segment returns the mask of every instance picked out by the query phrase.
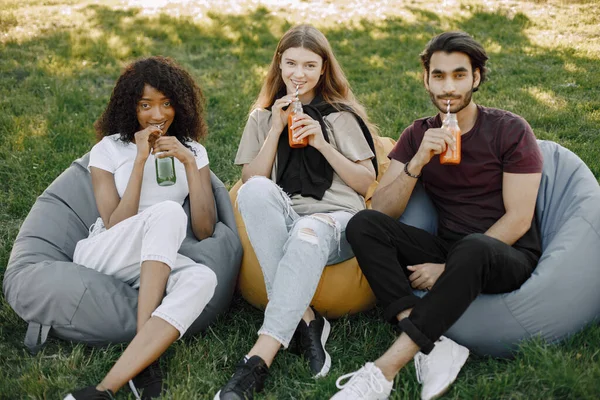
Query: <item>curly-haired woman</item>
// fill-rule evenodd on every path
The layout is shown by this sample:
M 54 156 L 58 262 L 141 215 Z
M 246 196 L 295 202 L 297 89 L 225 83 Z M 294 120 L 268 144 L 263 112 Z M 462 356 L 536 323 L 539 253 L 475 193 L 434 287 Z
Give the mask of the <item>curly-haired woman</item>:
M 214 398 L 218 400 L 239 400 L 253 397 L 253 393 L 262 390 L 269 368 L 281 346 L 287 347 L 294 336 L 315 377 L 324 377 L 330 369 L 331 359 L 324 347 L 331 329 L 328 321 L 309 306 L 326 265 L 338 263 L 352 257 L 353 253 L 345 237 L 345 225 L 355 213 L 365 208 L 364 196 L 376 177 L 372 131 L 364 109 L 355 98 L 326 38 L 320 31 L 309 25 L 300 25 L 287 31 L 279 42 L 260 93 L 254 105 L 243 133 L 235 162 L 242 166 L 242 179 L 245 183 L 238 192 L 238 207 L 262 270 L 269 300 L 257 341 L 237 367 L 233 376 Z M 291 105 L 297 99 L 302 103 L 303 113 L 295 116 L 291 128 L 296 140 L 307 139 L 308 145 L 301 149 L 290 148 L 287 123 Z
M 136 398 L 148 399 L 160 396 L 164 386 L 158 358 L 172 342 L 181 337 L 200 314 L 213 295 L 217 283 L 215 274 L 207 267 L 179 254 L 178 250 L 186 234 L 188 219 L 181 205 L 189 194 L 192 232 L 200 240 L 212 235 L 216 214 L 206 150 L 197 141 L 208 133 L 203 116 L 203 94 L 190 75 L 168 58 L 151 57 L 131 63 L 118 79 L 107 107 L 95 125 L 99 141 L 91 150 L 89 165 L 95 197 L 100 217 L 90 229 L 89 237 L 78 242 L 73 256 L 74 262 L 115 277 L 138 289 L 137 333 L 116 363 L 100 383 L 71 393 L 64 399 L 112 399 L 115 392 L 128 382 Z M 155 163 L 156 158 L 173 157 L 176 175 L 175 184 L 168 186 L 158 186 Z

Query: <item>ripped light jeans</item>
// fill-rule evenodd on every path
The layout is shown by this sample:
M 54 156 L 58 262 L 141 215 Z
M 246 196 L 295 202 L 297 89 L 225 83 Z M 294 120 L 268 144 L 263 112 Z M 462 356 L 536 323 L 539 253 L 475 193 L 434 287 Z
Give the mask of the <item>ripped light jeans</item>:
M 271 179 L 256 176 L 250 179 L 238 191 L 237 205 L 247 230 L 249 240 L 255 252 L 263 273 L 267 293 L 269 301 L 266 308 L 264 322 L 258 333 L 271 336 L 287 348 L 299 322 L 312 299 L 326 265 L 338 263 L 353 257 L 353 252 L 345 237 L 345 228 L 353 213 L 346 211 L 339 211 L 300 216 L 291 208 L 291 199 Z

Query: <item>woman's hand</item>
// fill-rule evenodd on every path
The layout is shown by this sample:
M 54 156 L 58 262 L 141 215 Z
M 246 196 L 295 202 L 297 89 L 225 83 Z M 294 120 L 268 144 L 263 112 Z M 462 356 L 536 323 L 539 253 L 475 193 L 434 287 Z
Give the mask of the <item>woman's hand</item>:
M 294 117 L 294 122 L 292 125 L 294 139 L 299 141 L 308 136 L 308 144 L 320 151 L 324 147 L 328 145 L 328 143 L 325 139 L 319 121 L 312 119 L 308 114 L 299 114 Z
M 147 159 L 152 149 L 154 143 L 157 139 L 162 134 L 162 130 L 155 126 L 151 125 L 146 128 L 142 130 L 135 133 L 135 142 L 137 149 L 137 158 L 143 160 Z
M 424 290 L 430 290 L 439 278 L 445 269 L 445 264 L 433 263 L 425 263 L 412 266 L 408 266 L 407 270 L 414 272 L 408 276 L 411 282 L 411 286 L 415 289 Z
M 155 140 L 153 151 L 154 154 L 161 153 L 155 156 L 158 158 L 162 158 L 171 156 L 177 158 L 183 165 L 194 163 L 195 165 L 195 157 L 192 151 L 181 143 L 176 137 L 170 136 L 161 136 Z
M 294 99 L 296 99 L 294 95 L 290 94 L 276 100 L 272 106 L 272 123 L 271 128 L 275 133 L 279 135 L 287 124 L 287 119 L 289 114 L 291 110 L 289 107 L 286 111 L 282 110 L 282 107 L 289 106 Z

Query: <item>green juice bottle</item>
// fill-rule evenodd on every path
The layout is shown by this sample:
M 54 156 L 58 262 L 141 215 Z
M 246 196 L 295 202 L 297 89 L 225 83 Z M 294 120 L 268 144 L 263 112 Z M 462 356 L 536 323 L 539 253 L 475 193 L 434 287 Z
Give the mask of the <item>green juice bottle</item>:
M 156 178 L 159 186 L 170 186 L 176 184 L 176 178 L 174 161 L 174 157 L 170 157 L 158 158 L 159 153 L 155 155 Z

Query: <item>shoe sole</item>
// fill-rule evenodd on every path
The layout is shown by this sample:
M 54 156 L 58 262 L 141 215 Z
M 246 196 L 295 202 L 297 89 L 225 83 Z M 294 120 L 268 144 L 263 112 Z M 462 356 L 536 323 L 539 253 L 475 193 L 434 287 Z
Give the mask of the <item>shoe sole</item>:
M 77 400 L 71 395 L 73 394 L 69 394 L 62 400 Z
M 331 330 L 330 323 L 324 318 L 324 325 L 321 337 L 321 344 L 323 348 L 325 355 L 325 362 L 320 372 L 313 377 L 318 378 L 325 377 L 328 373 L 330 369 L 331 365 L 331 358 L 328 352 L 326 351 L 325 346 L 326 343 Z
M 452 377 L 449 382 L 447 386 L 437 393 L 427 399 L 433 400 L 437 399 L 446 393 L 449 389 L 452 384 L 456 379 L 462 368 L 469 356 L 470 352 L 466 347 L 458 345 L 459 346 L 459 353 L 455 359 L 453 366 L 457 371 L 452 373 Z M 464 351 L 461 350 L 464 349 Z

